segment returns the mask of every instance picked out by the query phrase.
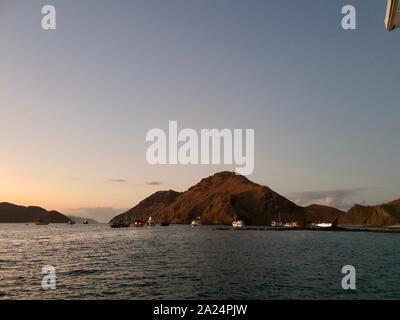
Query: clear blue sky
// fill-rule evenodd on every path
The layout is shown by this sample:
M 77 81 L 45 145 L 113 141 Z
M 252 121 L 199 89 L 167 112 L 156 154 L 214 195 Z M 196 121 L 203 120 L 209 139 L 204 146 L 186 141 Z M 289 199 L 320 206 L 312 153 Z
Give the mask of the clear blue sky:
M 346 207 L 356 202 L 376 203 L 400 197 L 399 98 L 399 73 L 400 31 L 387 32 L 384 27 L 385 1 L 367 0 L 337 1 L 198 0 L 74 1 L 0 0 L 0 176 L 0 201 L 41 205 L 47 208 L 105 217 L 133 205 L 146 196 L 160 189 L 184 190 L 203 177 L 233 166 L 149 166 L 145 158 L 147 129 L 167 128 L 168 120 L 178 120 L 179 127 L 204 128 L 254 128 L 256 133 L 256 153 L 255 172 L 248 178 L 266 185 L 302 204 L 312 201 Z M 41 6 L 53 4 L 57 11 L 57 30 L 48 32 L 41 30 Z M 341 7 L 351 3 L 357 8 L 357 31 L 341 30 Z

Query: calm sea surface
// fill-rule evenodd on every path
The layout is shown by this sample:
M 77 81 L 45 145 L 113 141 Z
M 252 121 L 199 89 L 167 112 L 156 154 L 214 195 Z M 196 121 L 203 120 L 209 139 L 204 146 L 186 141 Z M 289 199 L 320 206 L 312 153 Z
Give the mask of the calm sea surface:
M 0 299 L 349 299 L 400 299 L 400 234 L 324 232 L 297 231 L 293 232 L 216 230 L 216 226 L 204 226 L 193 228 L 184 225 L 134 229 L 112 229 L 107 225 L 55 225 L 42 226 L 19 224 L 0 224 Z M 354 292 L 341 289 L 341 268 L 345 265 L 353 265 L 357 272 L 357 288 Z M 57 289 L 45 291 L 41 286 L 43 265 L 53 265 L 56 269 Z

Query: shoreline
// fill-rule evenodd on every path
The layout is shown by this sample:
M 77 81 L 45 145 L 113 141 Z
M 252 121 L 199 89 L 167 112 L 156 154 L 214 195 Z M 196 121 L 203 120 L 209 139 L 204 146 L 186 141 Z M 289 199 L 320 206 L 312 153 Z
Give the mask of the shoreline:
M 400 228 L 391 228 L 387 227 L 380 229 L 370 229 L 373 228 L 378 228 L 376 227 L 370 227 L 364 228 L 366 227 L 358 228 L 360 227 L 354 228 L 345 227 L 329 228 L 284 228 L 262 227 L 249 227 L 239 228 L 219 227 L 214 230 L 223 231 L 233 230 L 238 231 L 272 231 L 276 232 L 285 231 L 302 231 L 325 232 L 359 232 L 382 233 L 400 233 Z

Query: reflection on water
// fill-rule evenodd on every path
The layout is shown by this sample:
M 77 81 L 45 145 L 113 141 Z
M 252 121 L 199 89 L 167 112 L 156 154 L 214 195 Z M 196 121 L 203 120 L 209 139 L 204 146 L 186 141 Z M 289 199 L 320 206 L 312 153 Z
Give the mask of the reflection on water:
M 112 229 L 106 225 L 50 225 L 46 226 L 6 224 L 0 224 L 0 299 L 206 299 L 270 299 L 395 298 L 400 299 L 400 275 L 399 260 L 400 234 L 345 233 L 297 231 L 293 232 L 240 231 L 221 231 L 212 226 L 204 226 L 197 228 L 182 225 L 176 226 L 133 229 Z M 357 291 L 344 291 L 341 287 L 341 267 L 348 264 L 355 265 L 357 272 Z M 41 287 L 43 265 L 53 265 L 57 272 L 57 290 L 44 291 Z

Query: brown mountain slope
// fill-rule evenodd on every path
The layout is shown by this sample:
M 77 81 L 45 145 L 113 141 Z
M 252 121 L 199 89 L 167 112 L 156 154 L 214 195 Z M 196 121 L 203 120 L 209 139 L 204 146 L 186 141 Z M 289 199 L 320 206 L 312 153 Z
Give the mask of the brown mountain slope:
M 131 222 L 135 219 L 139 219 L 146 220 L 150 216 L 158 223 L 162 218 L 167 216 L 168 208 L 171 203 L 181 194 L 172 190 L 168 191 L 159 191 L 153 194 L 147 198 L 143 200 L 137 205 L 131 209 L 126 212 L 119 215 L 113 218 L 109 223 L 120 222 Z
M 26 223 L 33 222 L 39 220 L 46 221 L 52 223 L 67 223 L 70 219 L 62 214 L 56 211 L 48 211 L 42 208 L 33 206 L 27 207 L 15 205 L 10 203 L 2 202 L 0 205 L 0 223 Z
M 247 225 L 269 225 L 272 221 L 280 218 L 282 222 L 296 221 L 303 224 L 314 222 L 332 222 L 338 218 L 339 225 L 379 226 L 400 224 L 400 199 L 383 205 L 375 206 L 366 206 L 356 205 L 346 213 L 335 208 L 321 205 L 311 205 L 304 208 L 293 203 L 267 187 L 252 182 L 245 177 L 229 172 L 220 172 L 201 181 L 186 191 L 181 193 L 170 190 L 157 192 L 144 200 L 127 212 L 113 218 L 111 222 L 126 221 L 130 222 L 137 218 L 146 220 L 150 215 L 158 224 L 163 217 L 169 219 L 171 223 L 189 223 L 193 219 L 199 216 L 204 224 L 231 224 L 234 217 L 244 220 Z
M 396 225 L 400 224 L 400 199 L 385 204 L 374 206 L 368 206 L 356 205 L 351 208 L 347 213 L 339 219 L 339 223 L 343 225 L 351 225 L 374 226 L 379 226 Z
M 388 203 L 386 204 L 390 206 L 395 210 L 396 210 L 400 211 L 400 199 L 399 199 L 392 201 Z
M 303 209 L 270 189 L 252 182 L 245 177 L 229 172 L 222 172 L 204 179 L 183 193 L 179 193 L 172 191 L 158 192 L 149 197 L 127 212 L 113 218 L 110 223 L 118 221 L 131 221 L 136 218 L 147 219 L 150 215 L 158 223 L 162 217 L 168 218 L 173 223 L 188 223 L 194 218 L 200 216 L 204 224 L 230 224 L 234 217 L 245 220 L 247 225 L 266 225 L 277 219 L 280 214 L 282 221 L 297 221 L 304 222 L 305 218 Z
M 307 222 L 326 222 L 331 223 L 337 218 L 339 218 L 345 215 L 345 212 L 342 211 L 338 209 L 332 207 L 321 205 L 313 204 L 304 208 L 305 212 L 305 218 Z

